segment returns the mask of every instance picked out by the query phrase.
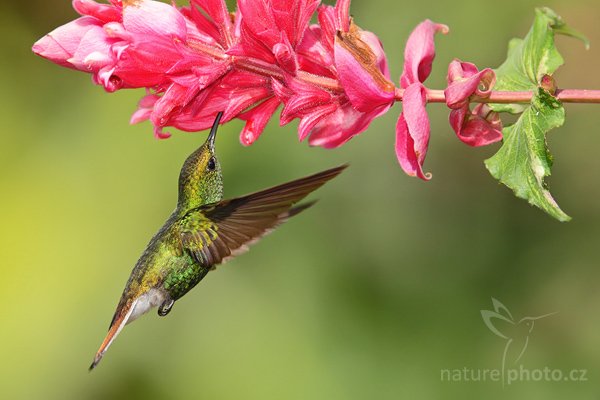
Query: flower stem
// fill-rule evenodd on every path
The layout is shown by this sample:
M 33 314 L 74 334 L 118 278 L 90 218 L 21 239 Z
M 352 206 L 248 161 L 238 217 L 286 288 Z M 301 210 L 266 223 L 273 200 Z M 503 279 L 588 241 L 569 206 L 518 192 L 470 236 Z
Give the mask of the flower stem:
M 555 95 L 560 101 L 567 103 L 600 103 L 600 90 L 573 89 L 558 89 Z
M 526 91 L 492 91 L 488 97 L 473 96 L 471 99 L 472 102 L 481 103 L 530 103 L 534 92 Z M 600 90 L 572 89 L 558 89 L 554 96 L 563 103 L 600 103 Z M 435 90 L 427 89 L 427 101 L 431 103 L 445 103 L 445 96 L 443 90 Z M 403 96 L 403 89 L 396 89 L 396 100 L 401 101 Z

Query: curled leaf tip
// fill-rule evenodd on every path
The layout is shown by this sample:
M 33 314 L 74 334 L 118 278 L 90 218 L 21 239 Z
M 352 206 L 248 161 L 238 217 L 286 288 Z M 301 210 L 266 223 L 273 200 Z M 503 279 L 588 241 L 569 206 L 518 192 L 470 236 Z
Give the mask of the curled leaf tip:
M 568 25 L 564 21 L 556 12 L 548 7 L 541 7 L 536 9 L 536 13 L 545 15 L 550 21 L 550 26 L 556 33 L 572 37 L 578 39 L 584 43 L 586 50 L 589 50 L 590 45 L 590 41 L 584 34 L 574 29 Z

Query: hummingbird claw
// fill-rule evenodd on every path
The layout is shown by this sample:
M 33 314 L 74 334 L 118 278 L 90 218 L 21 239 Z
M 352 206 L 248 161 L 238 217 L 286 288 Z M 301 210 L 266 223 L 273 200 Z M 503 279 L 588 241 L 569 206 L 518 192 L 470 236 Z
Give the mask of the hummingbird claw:
M 158 311 L 158 315 L 162 317 L 166 316 L 171 310 L 173 306 L 175 301 L 171 299 L 167 299 L 159 306 Z

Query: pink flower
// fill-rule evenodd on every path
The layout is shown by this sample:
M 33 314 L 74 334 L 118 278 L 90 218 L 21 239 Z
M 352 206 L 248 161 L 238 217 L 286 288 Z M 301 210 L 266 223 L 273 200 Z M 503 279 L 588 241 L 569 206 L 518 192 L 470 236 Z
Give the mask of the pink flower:
M 403 111 L 398 120 L 396 128 L 396 155 L 401 166 L 406 173 L 411 176 L 416 176 L 424 180 L 430 180 L 431 174 L 423 172 L 423 165 L 428 148 L 430 133 L 430 126 L 425 107 L 427 102 L 426 90 L 422 83 L 426 80 L 430 73 L 435 55 L 434 34 L 438 32 L 448 33 L 448 26 L 434 23 L 430 20 L 426 20 L 417 26 L 408 39 L 405 51 L 404 69 L 400 81 L 401 86 L 404 90 L 403 97 Z
M 389 72 L 381 44 L 374 34 L 362 30 L 349 21 L 349 0 L 340 0 L 335 7 L 323 6 L 319 8 L 319 25 L 308 26 L 301 41 L 296 40 L 297 45 L 291 49 L 294 53 L 299 69 L 283 68 L 283 80 L 273 80 L 273 90 L 284 106 L 280 121 L 282 126 L 296 118 L 300 118 L 299 131 L 299 139 L 303 140 L 310 135 L 309 144 L 329 148 L 338 147 L 356 135 L 364 131 L 373 119 L 387 111 L 394 101 L 394 86 L 389 80 Z M 299 11 L 300 16 L 307 14 Z
M 492 69 L 486 68 L 480 72 L 474 64 L 455 60 L 449 65 L 447 81 L 449 85 L 445 91 L 446 103 L 452 109 L 449 119 L 451 125 L 460 140 L 471 146 L 481 146 L 500 141 L 502 137 L 502 123 L 498 114 L 494 112 L 485 104 L 479 104 L 471 111 L 469 107 L 469 99 L 473 94 L 483 98 L 488 97 L 495 82 L 495 75 Z
M 91 0 L 74 0 L 73 5 L 82 17 L 55 30 L 35 43 L 32 51 L 58 64 L 92 73 L 94 81 L 109 91 L 125 88 L 145 87 L 155 93 L 151 108 L 146 107 L 149 101 L 143 102 L 145 106 L 133 115 L 132 122 L 150 119 L 154 124 L 156 137 L 169 137 L 161 129 L 167 125 L 175 125 L 179 121 L 178 114 L 196 100 L 200 91 L 218 81 L 229 69 L 229 60 L 219 60 L 197 51 L 196 47 L 209 46 L 222 49 L 230 43 L 233 28 L 225 8 L 216 7 L 213 1 L 205 10 L 211 21 L 196 8 L 179 9 L 164 3 L 146 0 L 120 2 L 112 0 L 111 5 L 99 4 Z M 201 7 L 205 1 L 193 1 Z M 215 21 L 222 21 L 218 28 Z
M 191 0 L 190 6 L 181 8 L 150 0 L 113 1 L 109 4 L 100 4 L 90 0 L 74 0 L 73 5 L 82 17 L 48 34 L 33 46 L 34 52 L 60 65 L 91 73 L 95 82 L 110 91 L 126 88 L 146 88 L 148 93 L 131 119 L 132 124 L 150 119 L 158 138 L 171 136 L 162 129 L 169 125 L 188 132 L 209 128 L 216 112 L 224 110 L 223 123 L 237 116 L 247 122 L 239 138 L 247 146 L 256 140 L 280 104 L 284 106 L 280 121 L 283 126 L 296 118 L 300 119 L 299 138 L 310 137 L 309 144 L 335 148 L 365 130 L 373 119 L 387 111 L 394 101 L 395 86 L 390 82 L 385 54 L 377 37 L 351 23 L 349 15 L 350 0 L 339 0 L 335 7 L 319 5 L 319 0 L 240 0 L 234 19 L 230 16 L 223 0 Z M 310 19 L 318 8 L 320 24 L 310 25 Z
M 150 120 L 157 138 L 170 137 L 164 128 L 170 126 L 186 131 L 197 131 L 209 128 L 218 112 L 223 111 L 222 123 L 238 117 L 246 122 L 240 136 L 241 144 L 249 145 L 259 138 L 268 122 L 281 105 L 280 124 L 285 125 L 299 118 L 298 133 L 300 141 L 307 139 L 310 145 L 332 148 L 340 146 L 367 129 L 373 120 L 388 111 L 395 101 L 402 99 L 404 106 L 397 123 L 395 151 L 400 165 L 407 174 L 428 180 L 430 175 L 422 172 L 431 132 L 426 109 L 428 91 L 423 84 L 430 74 L 435 54 L 434 33 L 449 31 L 446 26 L 426 20 L 411 33 L 405 49 L 405 63 L 398 90 L 391 80 L 386 57 L 377 35 L 360 29 L 349 17 L 350 0 L 338 0 L 335 6 L 319 6 L 320 0 L 240 0 L 235 14 L 228 13 L 224 0 L 192 0 L 186 8 L 150 0 L 110 0 L 110 4 L 101 4 L 91 0 L 73 0 L 73 6 L 82 17 L 52 31 L 33 45 L 34 52 L 60 65 L 91 73 L 94 81 L 110 92 L 123 88 L 146 88 L 146 93 L 131 118 L 131 124 Z M 469 112 L 468 97 L 477 92 L 477 86 L 488 79 L 489 69 L 480 72 L 466 64 L 454 63 L 449 74 L 448 105 L 453 109 L 450 120 L 460 139 L 471 145 L 480 145 L 499 140 L 500 120 L 483 105 Z M 318 24 L 309 23 L 316 11 Z
M 373 33 L 360 30 L 355 24 L 350 24 L 348 32 L 338 31 L 334 44 L 334 62 L 340 82 L 344 89 L 345 96 L 339 99 L 340 106 L 315 127 L 310 139 L 311 144 L 330 148 L 339 146 L 357 134 L 365 130 L 373 119 L 385 113 L 395 101 L 395 87 L 390 78 L 387 61 L 380 42 Z
M 34 44 L 32 51 L 60 65 L 92 73 L 95 82 L 104 85 L 107 91 L 115 91 L 124 85 L 120 79 L 111 77 L 114 71 L 115 59 L 122 50 L 119 38 L 110 34 L 103 26 L 121 23 L 121 9 L 119 5 L 101 5 L 91 1 L 77 0 L 73 2 L 74 8 L 84 16 L 54 30 Z

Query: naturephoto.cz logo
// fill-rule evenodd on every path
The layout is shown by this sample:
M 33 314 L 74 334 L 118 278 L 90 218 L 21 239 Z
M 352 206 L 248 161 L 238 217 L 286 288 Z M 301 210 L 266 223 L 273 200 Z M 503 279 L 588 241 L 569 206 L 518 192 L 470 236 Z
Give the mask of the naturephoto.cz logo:
M 526 368 L 519 362 L 522 358 L 529 344 L 537 321 L 550 317 L 557 313 L 554 312 L 532 317 L 528 316 L 518 319 L 514 318 L 509 309 L 496 299 L 492 298 L 493 310 L 481 310 L 481 315 L 486 326 L 489 330 L 504 341 L 504 345 L 500 363 L 500 368 L 490 369 L 471 368 L 465 367 L 457 369 L 441 369 L 440 380 L 454 382 L 501 382 L 503 386 L 518 382 L 582 382 L 587 381 L 587 369 L 575 369 L 567 370 L 545 367 L 532 369 Z

